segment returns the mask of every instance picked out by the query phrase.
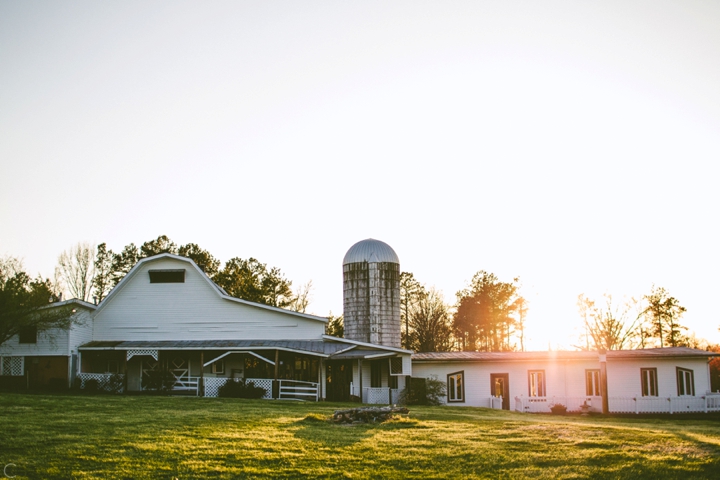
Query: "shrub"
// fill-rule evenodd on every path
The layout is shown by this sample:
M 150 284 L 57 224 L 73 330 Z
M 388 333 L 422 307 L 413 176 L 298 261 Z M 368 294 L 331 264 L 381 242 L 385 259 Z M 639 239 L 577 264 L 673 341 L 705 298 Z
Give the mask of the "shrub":
M 71 390 L 72 389 L 73 391 L 77 391 L 81 390 L 82 382 L 81 378 L 77 376 L 73 379 Z
M 224 385 L 218 389 L 218 395 L 221 397 L 236 398 L 257 399 L 261 398 L 266 394 L 266 390 L 264 388 L 255 386 L 253 382 L 247 382 L 243 379 L 228 379 Z
M 398 399 L 398 403 L 406 405 L 439 405 L 443 402 L 440 400 L 446 396 L 446 387 L 444 382 L 440 381 L 435 377 L 425 378 L 416 378 L 412 377 L 409 386 L 402 390 Z
M 167 392 L 171 390 L 176 382 L 175 376 L 169 370 L 156 370 L 147 372 L 147 376 L 143 380 L 143 388 L 147 390 L 151 390 L 159 392 Z
M 47 390 L 55 392 L 64 391 L 68 389 L 67 383 L 64 379 L 55 377 L 49 379 L 47 385 Z
M 104 390 L 110 393 L 121 393 L 123 389 L 124 385 L 124 380 L 123 375 L 119 374 L 112 374 L 104 386 Z
M 99 389 L 99 384 L 98 380 L 94 379 L 89 379 L 84 382 L 84 386 L 83 388 L 86 392 L 93 393 L 98 391 Z

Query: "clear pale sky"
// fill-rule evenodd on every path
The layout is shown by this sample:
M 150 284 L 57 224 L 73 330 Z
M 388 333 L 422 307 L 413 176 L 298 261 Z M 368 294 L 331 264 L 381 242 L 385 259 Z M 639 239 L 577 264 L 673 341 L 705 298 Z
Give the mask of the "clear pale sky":
M 508 281 L 519 275 L 530 309 L 527 328 L 533 349 L 570 345 L 580 323 L 575 303 L 579 293 L 643 296 L 654 283 L 664 287 L 688 309 L 684 323 L 707 340 L 720 343 L 718 226 L 720 137 L 720 3 L 715 1 L 491 2 L 474 1 L 412 2 L 183 2 L 1 1 L 0 13 L 0 254 L 21 257 L 30 273 L 51 276 L 59 253 L 80 241 L 105 242 L 114 250 L 166 234 L 178 244 L 195 242 L 224 261 L 234 256 L 253 257 L 281 269 L 296 285 L 313 279 L 312 312 L 323 315 L 342 312 L 342 258 L 352 243 L 370 237 L 388 242 L 400 256 L 401 269 L 442 290 L 450 302 L 477 270 L 485 269 Z

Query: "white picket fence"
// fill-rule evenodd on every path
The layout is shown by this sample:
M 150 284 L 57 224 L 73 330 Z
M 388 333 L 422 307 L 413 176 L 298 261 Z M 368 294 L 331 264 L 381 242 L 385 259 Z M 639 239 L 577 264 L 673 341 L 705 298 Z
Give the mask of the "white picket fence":
M 608 408 L 610 413 L 697 413 L 720 412 L 720 394 L 709 394 L 702 396 L 658 397 L 608 397 Z M 515 398 L 515 411 L 527 413 L 550 413 L 550 405 L 561 404 L 566 406 L 568 412 L 579 412 L 584 402 L 589 406 L 589 412 L 602 412 L 602 397 L 598 396 L 576 397 L 526 397 L 520 396 Z
M 609 397 L 608 401 L 609 411 L 613 413 L 697 413 L 720 412 L 720 395 L 716 394 L 709 394 L 702 396 L 657 397 Z

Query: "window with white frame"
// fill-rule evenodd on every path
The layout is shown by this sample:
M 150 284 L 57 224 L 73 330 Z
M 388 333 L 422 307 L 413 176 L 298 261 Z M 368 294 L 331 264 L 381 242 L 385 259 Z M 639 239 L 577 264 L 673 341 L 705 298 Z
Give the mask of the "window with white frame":
M 655 368 L 641 368 L 641 378 L 642 396 L 658 396 L 657 369 Z
M 694 381 L 694 371 L 678 367 L 677 368 L 677 386 L 678 396 L 695 396 Z
M 546 397 L 545 380 L 545 374 L 544 370 L 534 370 L 532 371 L 528 371 L 528 396 L 533 397 Z
M 5 356 L 0 358 L 0 375 L 7 376 L 23 376 L 24 357 L 20 356 Z
M 600 370 L 586 370 L 586 396 L 600 396 Z
M 447 388 L 448 402 L 464 402 L 464 371 L 452 373 L 447 375 Z

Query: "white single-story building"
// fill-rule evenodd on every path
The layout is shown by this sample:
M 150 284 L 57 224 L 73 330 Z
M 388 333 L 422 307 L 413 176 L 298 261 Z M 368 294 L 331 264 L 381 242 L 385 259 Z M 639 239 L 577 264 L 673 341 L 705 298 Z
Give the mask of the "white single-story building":
M 585 411 L 620 413 L 642 413 L 661 412 L 670 413 L 720 411 L 720 394 L 711 394 L 708 360 L 717 354 L 683 347 L 632 350 L 609 351 L 605 353 L 582 351 L 510 352 L 442 352 L 416 353 L 412 356 L 414 376 L 435 379 L 446 383 L 447 393 L 443 402 L 449 405 L 490 407 L 523 412 L 550 412 L 550 405 L 562 404 L 570 411 Z

